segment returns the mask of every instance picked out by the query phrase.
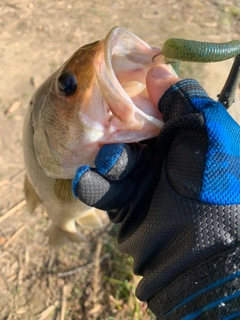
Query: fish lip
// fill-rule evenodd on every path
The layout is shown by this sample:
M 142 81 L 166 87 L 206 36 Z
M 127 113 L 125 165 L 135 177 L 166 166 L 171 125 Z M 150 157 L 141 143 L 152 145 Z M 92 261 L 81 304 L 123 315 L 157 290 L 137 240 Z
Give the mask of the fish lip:
M 146 75 L 148 70 L 155 65 L 162 63 L 161 49 L 151 47 L 146 43 L 135 35 L 121 27 L 114 27 L 108 34 L 103 41 L 103 53 L 95 66 L 95 71 L 97 79 L 105 101 L 110 110 L 106 111 L 111 115 L 123 123 L 130 124 L 129 131 L 138 131 L 142 129 L 146 120 L 161 129 L 163 125 L 161 117 L 155 106 L 150 102 L 146 89 L 147 99 L 144 100 L 145 105 L 137 100 L 138 104 L 134 100 L 125 90 L 123 85 L 134 82 L 139 84 L 146 88 Z M 150 112 L 150 114 L 143 111 L 142 108 Z M 151 111 L 154 111 L 152 116 Z

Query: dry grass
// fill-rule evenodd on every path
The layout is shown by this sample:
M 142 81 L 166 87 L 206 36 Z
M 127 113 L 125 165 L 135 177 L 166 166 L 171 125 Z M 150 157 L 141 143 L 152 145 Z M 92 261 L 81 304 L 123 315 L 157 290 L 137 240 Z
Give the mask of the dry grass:
M 104 229 L 92 232 L 83 231 L 89 242 L 88 244 L 70 244 L 54 250 L 48 246 L 46 234 L 50 224 L 48 218 L 40 207 L 31 217 L 27 212 L 24 199 L 14 204 L 0 216 L 1 227 L 0 248 L 1 269 L 0 274 L 0 301 L 1 319 L 57 319 L 61 320 L 80 319 L 150 319 L 150 315 L 146 310 L 146 306 L 137 300 L 134 294 L 136 279 L 132 273 L 132 262 L 131 258 L 119 252 L 116 246 L 116 228 L 106 221 Z M 15 188 L 11 189 L 11 184 L 6 181 L 1 185 L 6 199 L 11 192 L 15 194 L 23 179 L 23 175 L 19 173 L 14 183 Z

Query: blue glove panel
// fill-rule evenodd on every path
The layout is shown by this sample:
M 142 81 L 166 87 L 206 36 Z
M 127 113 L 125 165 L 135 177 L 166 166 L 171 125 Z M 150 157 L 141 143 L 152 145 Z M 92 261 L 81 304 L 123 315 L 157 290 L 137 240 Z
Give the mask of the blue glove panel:
M 239 126 L 226 111 L 224 107 L 220 103 L 211 101 L 209 99 L 197 98 L 198 97 L 190 99 L 195 108 L 203 114 L 205 121 L 206 128 L 208 133 L 209 143 L 206 159 L 202 189 L 199 198 L 200 201 L 214 204 L 219 204 L 223 205 L 240 203 L 240 130 Z
M 114 144 L 104 145 L 99 152 L 95 160 L 95 163 L 98 173 L 103 174 L 101 175 L 105 174 L 112 169 L 118 160 L 122 153 L 124 148 L 124 144 L 122 143 L 120 144 Z

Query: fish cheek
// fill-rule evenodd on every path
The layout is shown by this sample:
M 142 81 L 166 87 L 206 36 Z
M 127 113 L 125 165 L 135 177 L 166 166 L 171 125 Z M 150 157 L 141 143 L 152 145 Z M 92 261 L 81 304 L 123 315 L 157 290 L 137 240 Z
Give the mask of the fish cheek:
M 56 159 L 56 154 L 54 157 L 50 149 L 49 144 L 48 138 L 44 126 L 38 126 L 34 133 L 33 143 L 37 159 L 40 165 L 44 171 L 46 175 L 55 178 L 61 177 L 63 174 L 63 170 L 60 164 Z

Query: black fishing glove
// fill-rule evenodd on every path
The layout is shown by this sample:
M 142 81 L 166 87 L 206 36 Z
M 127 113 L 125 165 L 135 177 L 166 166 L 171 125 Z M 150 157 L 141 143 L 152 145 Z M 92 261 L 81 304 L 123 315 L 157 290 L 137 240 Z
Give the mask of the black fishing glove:
M 90 205 L 107 211 L 112 222 L 121 223 L 118 235 L 118 241 L 120 250 L 131 255 L 134 259 L 134 273 L 143 276 L 135 292 L 140 300 L 147 301 L 150 308 L 159 319 L 233 319 L 226 316 L 232 314 L 234 318 L 240 315 L 240 204 L 240 129 L 221 104 L 210 99 L 195 80 L 183 80 L 170 87 L 159 101 L 159 109 L 162 114 L 165 125 L 158 137 L 145 144 L 107 145 L 102 148 L 95 161 L 96 168 L 80 167 L 73 182 L 73 190 L 78 199 Z

